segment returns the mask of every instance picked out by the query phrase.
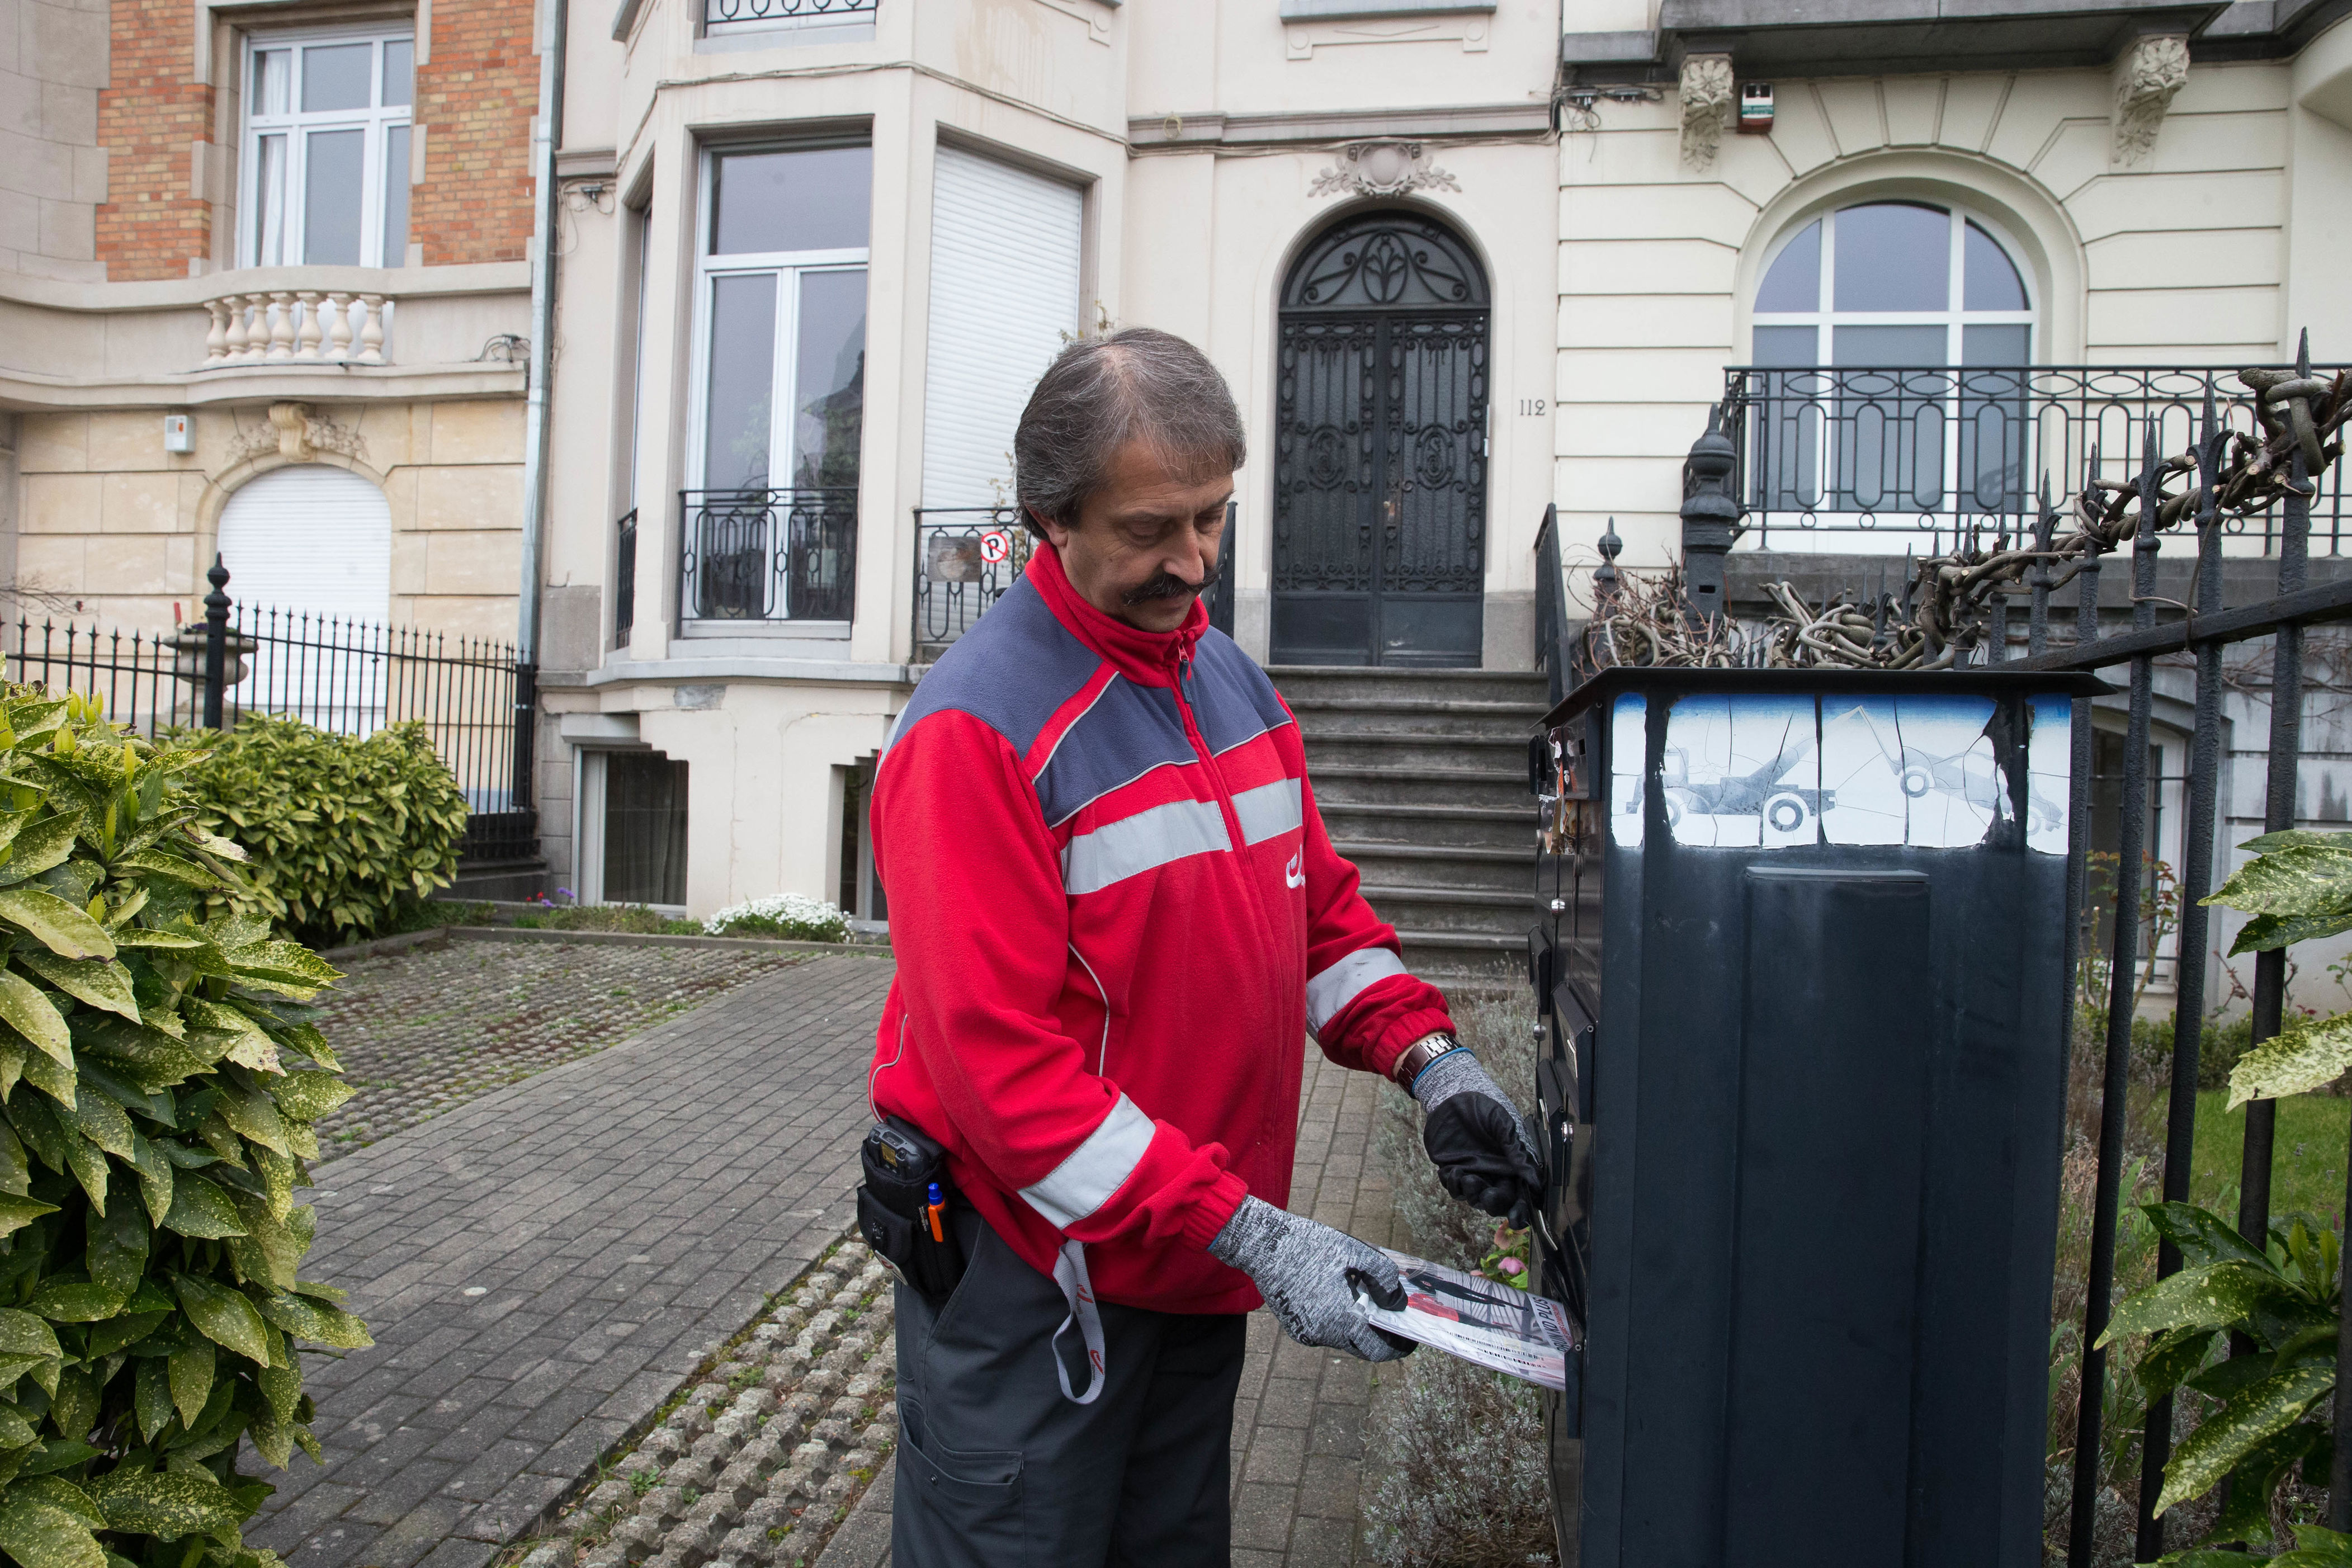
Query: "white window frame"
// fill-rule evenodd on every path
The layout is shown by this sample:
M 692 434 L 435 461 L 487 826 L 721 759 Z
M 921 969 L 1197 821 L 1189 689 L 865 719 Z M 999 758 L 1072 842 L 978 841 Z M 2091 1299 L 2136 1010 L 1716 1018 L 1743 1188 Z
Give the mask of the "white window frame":
M 1832 368 L 1831 329 L 1840 325 L 1941 325 L 1947 328 L 1946 367 L 1962 368 L 1962 326 L 2026 324 L 2031 335 L 2041 330 L 2034 278 L 2020 259 L 2021 248 L 2000 225 L 1986 214 L 1957 203 L 1864 194 L 1793 224 L 1776 240 L 1757 274 L 1749 302 L 1751 361 L 1756 327 L 1812 326 L 1817 330 L 1815 364 Z M 1945 211 L 1950 222 L 1947 306 L 1939 310 L 1878 311 L 1840 310 L 1833 308 L 1836 217 L 1845 209 L 1894 203 Z M 1998 245 L 2018 276 L 2026 296 L 2026 309 L 2016 311 L 1964 311 L 1966 225 L 1975 223 Z M 1822 226 L 1816 309 L 1807 311 L 1764 311 L 1753 303 L 1782 252 L 1817 221 Z M 2034 352 L 2034 336 L 2029 335 L 2028 362 Z
M 802 276 L 830 271 L 865 271 L 871 280 L 871 245 L 865 247 L 783 252 L 714 255 L 716 163 L 723 156 L 781 151 L 815 150 L 849 143 L 814 142 L 775 145 L 728 145 L 703 150 L 698 184 L 693 341 L 688 449 L 692 491 L 707 491 L 710 335 L 716 281 L 723 278 L 768 275 L 778 278 L 770 439 L 770 490 L 793 489 L 777 483 L 780 469 L 789 479 L 798 395 L 798 336 Z M 846 637 L 846 624 L 796 622 L 801 636 L 821 628 Z M 746 623 L 730 620 L 688 620 L 685 624 L 740 631 Z M 758 624 L 770 627 L 795 628 L 795 623 L 782 617 Z M 691 527 L 691 516 L 683 516 L 680 526 Z
M 1811 368 L 1828 373 L 1843 368 L 1835 362 L 1833 330 L 1840 326 L 1939 326 L 1946 331 L 1942 367 L 1953 376 L 1948 405 L 1959 405 L 1962 372 L 2011 368 L 1964 364 L 1963 331 L 1966 326 L 2023 325 L 2028 329 L 2026 363 L 2032 364 L 2042 327 L 2034 273 L 2020 258 L 2026 253 L 2006 228 L 1984 212 L 1962 203 L 1864 191 L 1844 193 L 1835 204 L 1789 224 L 1770 246 L 1746 298 L 1749 364 L 1759 363 L 1755 333 L 1761 329 L 1811 328 L 1815 333 Z M 1834 308 L 1836 218 L 1846 209 L 1890 203 L 1945 212 L 1948 226 L 1947 299 L 1943 309 L 1875 311 Z M 1966 228 L 1974 223 L 1999 247 L 2019 280 L 2027 302 L 2023 310 L 1966 310 Z M 1822 229 L 1815 308 L 1807 311 L 1760 310 L 1756 301 L 1785 250 L 1817 222 Z M 1811 447 L 1810 470 L 1786 477 L 1814 501 L 1790 508 L 1809 514 L 1853 517 L 1909 515 L 1911 508 L 1901 506 L 1876 510 L 1836 505 L 1843 458 L 1827 437 Z M 1940 463 L 1944 500 L 1937 515 L 1948 515 L 1954 528 L 1966 526 L 1961 458 L 1963 420 L 1954 416 L 1942 420 Z M 1866 529 L 1835 535 L 1839 547 L 1874 552 L 1911 548 L 1918 537 L 1906 528 Z M 1805 367 L 1773 364 L 1767 370 L 1802 375 Z M 1800 531 L 1775 528 L 1772 538 Z M 1835 433 L 1843 426 L 1831 422 L 1825 431 Z
M 339 28 L 249 34 L 244 42 L 242 117 L 239 137 L 238 258 L 241 267 L 307 265 L 310 259 L 300 255 L 308 134 L 317 132 L 357 130 L 363 132 L 360 247 L 361 266 L 377 266 L 383 256 L 383 211 L 390 179 L 408 180 L 409 168 L 387 168 L 387 145 L 392 129 L 412 126 L 415 92 L 414 27 L 362 29 Z M 299 109 L 302 51 L 312 47 L 371 43 L 371 99 L 382 100 L 385 45 L 405 42 L 411 45 L 411 103 L 305 112 Z M 271 134 L 286 137 L 280 199 L 281 252 L 275 260 L 265 258 L 260 231 L 267 195 L 261 188 L 261 139 Z M 273 113 L 260 110 L 261 55 L 275 50 L 289 50 L 287 111 Z M 403 265 L 404 255 L 383 265 Z

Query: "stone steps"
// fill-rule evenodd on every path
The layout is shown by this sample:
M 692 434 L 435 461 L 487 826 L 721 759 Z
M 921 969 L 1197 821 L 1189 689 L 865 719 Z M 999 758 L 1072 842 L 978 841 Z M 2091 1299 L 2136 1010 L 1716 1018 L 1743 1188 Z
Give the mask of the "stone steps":
M 1297 719 L 1319 807 L 1338 851 L 1359 866 L 1372 909 L 1398 929 L 1409 967 L 1444 985 L 1513 985 L 1524 971 L 1527 930 L 1532 921 L 1535 811 L 1526 787 L 1527 741 L 1547 709 L 1544 678 L 1528 672 L 1286 668 L 1269 671 Z

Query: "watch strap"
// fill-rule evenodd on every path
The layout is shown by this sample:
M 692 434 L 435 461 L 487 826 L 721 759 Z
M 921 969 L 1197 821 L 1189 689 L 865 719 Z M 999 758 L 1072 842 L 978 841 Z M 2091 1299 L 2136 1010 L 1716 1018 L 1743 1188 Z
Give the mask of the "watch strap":
M 1440 1057 L 1462 1047 L 1452 1034 L 1441 1031 L 1424 1037 L 1412 1044 L 1395 1059 L 1391 1071 L 1391 1078 L 1409 1093 L 1420 1073 Z

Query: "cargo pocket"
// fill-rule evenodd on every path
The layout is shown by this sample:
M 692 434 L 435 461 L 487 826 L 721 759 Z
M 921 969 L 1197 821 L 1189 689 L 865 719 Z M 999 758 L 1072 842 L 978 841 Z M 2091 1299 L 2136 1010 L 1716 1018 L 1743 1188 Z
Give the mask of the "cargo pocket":
M 893 1551 L 898 1561 L 924 1563 L 999 1563 L 1019 1560 L 1003 1554 L 1026 1547 L 1019 1504 L 1023 1492 L 1023 1455 L 1015 1450 L 958 1451 L 939 1445 L 929 1431 L 919 1402 L 902 1394 L 900 1401 L 902 1429 L 898 1450 L 900 1505 L 893 1528 L 908 1538 Z

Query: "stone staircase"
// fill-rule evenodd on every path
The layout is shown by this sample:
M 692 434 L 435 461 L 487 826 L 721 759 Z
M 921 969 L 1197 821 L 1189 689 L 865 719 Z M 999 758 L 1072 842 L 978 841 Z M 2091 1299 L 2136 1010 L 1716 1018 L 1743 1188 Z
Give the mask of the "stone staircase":
M 1523 975 L 1535 870 L 1535 805 L 1526 787 L 1527 739 L 1549 706 L 1541 673 L 1283 666 L 1268 671 L 1298 719 L 1316 799 L 1337 849 L 1359 867 L 1367 900 L 1401 933 L 1406 963 L 1417 973 L 1438 983 L 1513 984 Z

